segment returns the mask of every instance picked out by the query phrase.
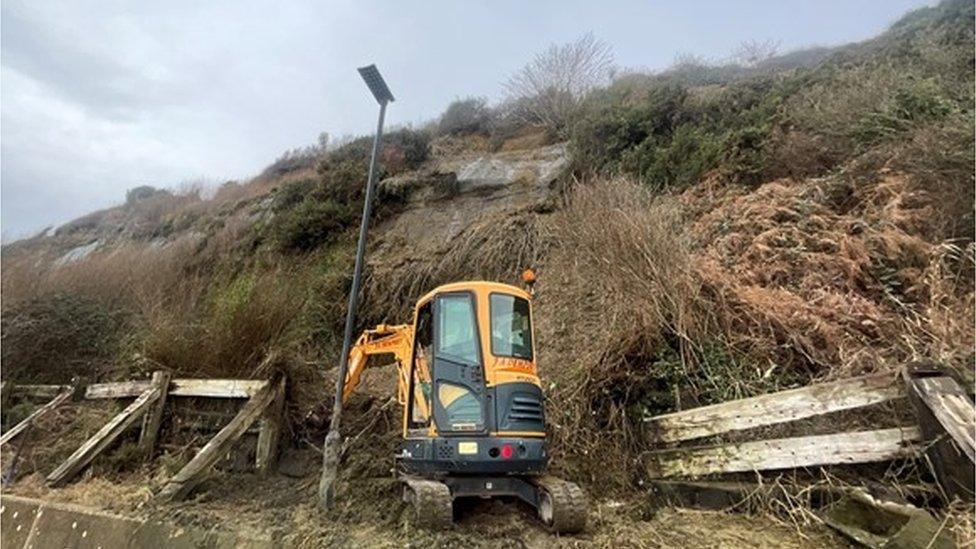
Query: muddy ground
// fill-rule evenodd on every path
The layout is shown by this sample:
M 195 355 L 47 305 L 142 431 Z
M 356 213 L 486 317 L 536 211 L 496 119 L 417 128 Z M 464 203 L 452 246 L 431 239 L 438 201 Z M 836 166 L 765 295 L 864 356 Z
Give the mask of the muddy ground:
M 327 514 L 315 506 L 317 475 L 293 478 L 278 474 L 264 479 L 252 474 L 216 473 L 188 501 L 178 504 L 156 505 L 143 475 L 135 473 L 109 481 L 99 477 L 88 477 L 59 490 L 46 489 L 40 475 L 30 475 L 9 488 L 7 492 L 57 501 L 77 503 L 115 512 L 168 520 L 184 525 L 244 532 L 256 538 L 271 538 L 296 547 L 712 547 L 786 548 L 849 547 L 848 543 L 825 526 L 814 524 L 799 526 L 773 516 L 654 507 L 650 498 L 604 499 L 594 493 L 587 531 L 579 535 L 562 537 L 549 534 L 535 518 L 532 508 L 513 500 L 460 500 L 455 504 L 456 524 L 450 531 L 434 532 L 416 528 L 412 518 L 412 509 L 400 502 L 398 484 L 391 478 L 357 479 L 342 486 L 336 511 Z

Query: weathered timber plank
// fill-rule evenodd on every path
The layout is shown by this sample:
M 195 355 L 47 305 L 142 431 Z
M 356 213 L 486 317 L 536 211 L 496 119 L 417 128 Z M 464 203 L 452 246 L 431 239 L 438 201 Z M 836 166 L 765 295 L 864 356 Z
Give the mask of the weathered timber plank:
M 285 396 L 285 380 L 283 376 L 274 388 L 275 395 L 272 402 L 267 408 L 259 422 L 260 427 L 256 449 L 256 467 L 259 473 L 263 475 L 267 474 L 274 465 L 277 455 Z
M 197 484 L 202 481 L 205 473 L 223 456 L 229 451 L 232 446 L 254 422 L 258 420 L 275 398 L 278 379 L 271 383 L 266 383 L 241 409 L 235 418 L 206 444 L 188 464 L 169 480 L 156 497 L 163 501 L 179 500 L 188 495 Z
M 14 384 L 11 382 L 0 382 L 0 409 L 8 405 L 11 396 L 13 392 Z
M 925 448 L 926 456 L 939 485 L 947 495 L 969 501 L 976 500 L 974 489 L 976 482 L 973 459 L 973 404 L 963 388 L 951 378 L 943 375 L 937 367 L 924 368 L 928 365 L 913 364 L 906 368 L 905 377 L 909 398 L 915 410 L 917 419 L 926 443 Z
M 156 441 L 162 420 L 170 384 L 171 373 L 166 371 L 157 371 L 153 373 L 151 381 L 152 388 L 158 391 L 159 395 L 156 401 L 143 417 L 143 422 L 138 445 L 147 457 L 151 457 Z
M 66 385 L 17 385 L 13 387 L 13 394 L 24 397 L 49 398 L 53 398 L 59 395 L 72 386 Z
M 968 457 L 971 462 L 976 463 L 976 408 L 962 387 L 953 379 L 949 377 L 932 377 L 915 379 L 913 387 L 945 430 Z
M 97 383 L 91 384 L 86 387 L 85 394 L 85 399 L 106 399 L 129 398 L 138 397 L 151 387 L 151 380 L 136 380 L 136 381 Z
M 268 382 L 261 380 L 205 379 L 173 379 L 169 389 L 169 396 L 184 397 L 243 398 L 249 398 Z M 86 390 L 85 399 L 133 398 L 137 396 L 146 390 L 152 384 L 148 379 L 135 381 L 91 384 Z
M 236 398 L 250 398 L 267 385 L 266 380 L 220 379 L 175 379 L 170 390 L 170 396 L 193 397 Z
M 63 463 L 47 477 L 46 481 L 49 486 L 60 486 L 67 482 L 91 462 L 96 456 L 107 448 L 122 433 L 143 415 L 146 411 L 160 396 L 159 390 L 155 388 L 150 388 L 131 403 L 90 438 L 80 447 Z
M 0 438 L 0 446 L 8 442 L 21 433 L 26 430 L 28 426 L 41 417 L 72 398 L 72 390 L 69 388 L 56 396 L 50 401 L 36 410 L 26 418 L 3 434 Z
M 711 474 L 797 468 L 812 466 L 876 462 L 917 455 L 917 450 L 913 443 L 920 440 L 921 434 L 916 427 L 858 432 L 756 441 L 730 445 L 659 451 L 648 454 L 645 459 L 646 470 L 651 478 L 694 477 Z
M 823 414 L 875 404 L 904 396 L 903 386 L 894 376 L 885 374 L 868 376 L 815 385 L 661 415 L 646 419 L 645 424 L 654 442 L 665 443 L 684 441 L 735 431 L 788 422 Z
M 818 509 L 841 499 L 850 493 L 860 489 L 823 483 L 805 483 L 775 482 L 764 483 L 729 481 L 695 481 L 678 479 L 674 480 L 652 480 L 647 483 L 649 490 L 649 502 L 655 507 L 682 507 L 715 510 L 757 510 L 764 507 L 765 503 L 772 500 L 787 502 L 800 498 L 813 509 Z M 935 505 L 940 496 L 937 490 L 927 485 L 917 484 L 898 485 L 898 493 L 912 501 Z M 883 494 L 887 488 L 880 483 L 867 483 Z

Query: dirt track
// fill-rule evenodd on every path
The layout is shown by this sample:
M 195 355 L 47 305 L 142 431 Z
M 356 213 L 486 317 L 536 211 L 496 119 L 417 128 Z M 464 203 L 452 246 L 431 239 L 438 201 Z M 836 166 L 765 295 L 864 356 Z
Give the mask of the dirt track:
M 407 507 L 399 502 L 397 484 L 390 478 L 363 479 L 342 486 L 337 510 L 329 516 L 315 507 L 315 474 L 299 480 L 278 475 L 265 479 L 253 475 L 219 474 L 206 483 L 191 501 L 178 505 L 154 506 L 139 475 L 133 474 L 112 483 L 97 478 L 83 480 L 58 491 L 45 489 L 37 476 L 27 477 L 11 488 L 10 492 L 57 501 L 80 503 L 122 514 L 169 521 L 180 524 L 227 530 L 261 539 L 269 535 L 289 547 L 401 547 L 405 546 L 460 547 L 747 547 L 766 548 L 847 547 L 846 542 L 823 526 L 795 527 L 770 517 L 664 508 L 655 511 L 645 500 L 598 500 L 592 507 L 589 526 L 582 536 L 553 537 L 536 521 L 531 509 L 514 501 L 462 500 L 456 503 L 456 526 L 445 532 L 420 531 L 411 524 Z

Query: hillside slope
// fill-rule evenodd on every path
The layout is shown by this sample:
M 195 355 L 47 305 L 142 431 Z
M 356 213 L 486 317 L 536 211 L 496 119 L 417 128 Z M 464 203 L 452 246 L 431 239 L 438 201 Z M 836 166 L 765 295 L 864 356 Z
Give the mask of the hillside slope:
M 514 283 L 524 267 L 539 271 L 536 310 L 540 366 L 548 391 L 555 466 L 607 495 L 639 493 L 642 479 L 632 464 L 648 446 L 639 428 L 643 416 L 830 379 L 895 369 L 910 360 L 936 359 L 971 380 L 974 364 L 974 175 L 974 12 L 970 2 L 950 1 L 910 13 L 876 39 L 809 55 L 791 54 L 749 67 L 682 64 L 660 74 L 626 74 L 588 95 L 569 130 L 560 134 L 505 116 L 505 109 L 479 111 L 466 123 L 393 131 L 386 137 L 377 218 L 370 241 L 360 326 L 405 320 L 415 299 L 440 283 L 482 277 Z M 186 376 L 260 377 L 278 369 L 288 372 L 292 444 L 320 445 L 331 399 L 330 378 L 337 357 L 369 145 L 364 137 L 328 152 L 313 148 L 281 159 L 253 181 L 226 183 L 212 197 L 144 188 L 131 190 L 125 203 L 2 248 L 2 366 L 5 380 L 63 382 L 78 374 L 92 380 L 127 379 L 163 367 Z M 372 373 L 353 408 L 352 428 L 369 431 L 352 445 L 345 473 L 349 479 L 385 476 L 396 435 L 378 425 L 397 425 L 382 370 Z

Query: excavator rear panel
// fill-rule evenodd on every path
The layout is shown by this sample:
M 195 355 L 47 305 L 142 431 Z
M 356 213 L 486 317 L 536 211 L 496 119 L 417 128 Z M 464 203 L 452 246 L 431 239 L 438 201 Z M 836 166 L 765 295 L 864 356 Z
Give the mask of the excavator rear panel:
M 462 282 L 439 287 L 421 298 L 415 308 L 413 346 L 407 379 L 409 384 L 404 412 L 404 445 L 398 457 L 401 467 L 410 473 L 525 474 L 544 472 L 548 459 L 545 437 L 544 401 L 535 361 L 530 295 L 517 287 L 491 282 Z

